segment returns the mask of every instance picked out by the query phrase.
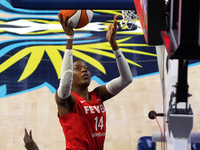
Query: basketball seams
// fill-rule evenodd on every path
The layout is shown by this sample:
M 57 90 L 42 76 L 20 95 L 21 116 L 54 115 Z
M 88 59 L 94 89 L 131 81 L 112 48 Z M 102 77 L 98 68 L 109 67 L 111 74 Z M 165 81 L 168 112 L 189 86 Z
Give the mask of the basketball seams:
M 77 12 L 79 10 L 76 10 L 71 16 L 70 18 L 74 16 Z
M 88 24 L 90 22 L 89 19 L 88 11 L 86 9 L 86 15 L 88 20 Z
M 70 17 L 69 18 L 69 21 L 71 17 L 72 19 L 76 14 L 78 11 L 77 9 L 73 14 L 72 13 Z M 76 24 L 75 27 L 76 28 L 78 24 Z M 74 25 L 73 21 L 72 24 Z M 79 16 L 79 18 L 80 18 L 80 17 Z
M 77 10 L 75 14 L 69 18 L 69 19 L 73 20 L 72 25 L 74 28 L 77 28 L 80 21 L 81 15 L 82 10 Z M 78 21 L 77 19 L 78 17 Z
M 93 10 L 86 10 L 86 14 L 88 19 L 88 23 L 91 22 L 91 21 L 93 17 Z
M 81 10 L 81 13 L 76 27 L 79 28 L 79 24 L 82 17 L 82 11 L 84 10 Z

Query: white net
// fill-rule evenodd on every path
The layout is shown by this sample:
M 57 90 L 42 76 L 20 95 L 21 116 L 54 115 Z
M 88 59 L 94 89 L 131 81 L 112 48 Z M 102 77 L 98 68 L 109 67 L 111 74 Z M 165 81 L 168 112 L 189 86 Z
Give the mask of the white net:
M 137 19 L 139 19 L 138 15 L 136 14 L 134 10 L 133 11 L 129 10 L 122 10 L 122 19 L 120 23 L 121 28 L 125 27 L 126 25 L 127 29 L 131 30 L 133 27 L 134 25 L 136 28 L 140 28 L 141 27 L 136 24 Z

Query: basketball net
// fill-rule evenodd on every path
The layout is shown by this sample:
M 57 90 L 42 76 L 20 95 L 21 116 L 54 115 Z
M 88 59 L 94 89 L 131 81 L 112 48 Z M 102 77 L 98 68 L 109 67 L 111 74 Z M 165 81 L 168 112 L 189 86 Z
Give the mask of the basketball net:
M 133 27 L 134 26 L 138 28 L 141 28 L 136 24 L 136 20 L 139 19 L 138 15 L 136 14 L 134 10 L 133 11 L 129 10 L 122 10 L 122 19 L 120 23 L 121 28 L 125 27 L 126 25 L 127 29 L 131 30 Z

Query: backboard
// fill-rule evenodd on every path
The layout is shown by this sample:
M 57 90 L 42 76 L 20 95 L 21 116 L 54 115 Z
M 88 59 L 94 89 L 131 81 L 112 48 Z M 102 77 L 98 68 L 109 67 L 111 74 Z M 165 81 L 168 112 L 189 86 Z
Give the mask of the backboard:
M 163 42 L 161 36 L 161 32 L 164 28 L 164 10 L 163 12 L 164 1 L 160 0 L 134 0 L 135 7 L 138 14 L 139 18 L 143 31 L 146 42 L 149 45 L 162 45 Z

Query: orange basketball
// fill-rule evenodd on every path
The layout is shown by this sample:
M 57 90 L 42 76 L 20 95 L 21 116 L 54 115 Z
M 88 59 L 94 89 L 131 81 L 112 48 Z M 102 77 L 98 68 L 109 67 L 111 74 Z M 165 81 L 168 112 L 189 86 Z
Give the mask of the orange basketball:
M 93 16 L 93 11 L 91 10 L 61 10 L 60 12 L 62 15 L 63 20 L 65 20 L 66 15 L 67 15 L 69 19 L 68 20 L 69 23 L 69 20 L 72 20 L 72 24 L 71 22 L 72 28 L 77 28 L 75 29 L 81 28 L 85 26 L 92 20 Z

